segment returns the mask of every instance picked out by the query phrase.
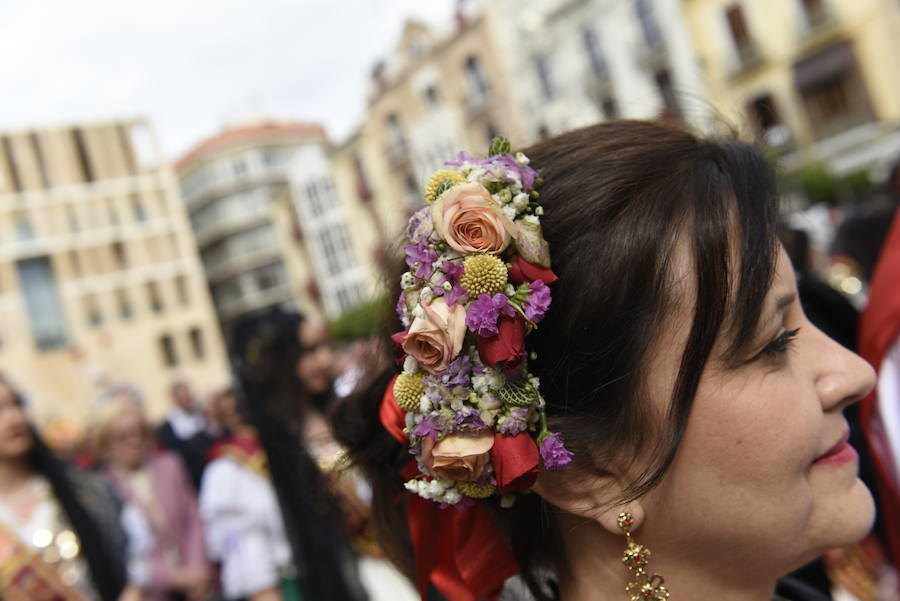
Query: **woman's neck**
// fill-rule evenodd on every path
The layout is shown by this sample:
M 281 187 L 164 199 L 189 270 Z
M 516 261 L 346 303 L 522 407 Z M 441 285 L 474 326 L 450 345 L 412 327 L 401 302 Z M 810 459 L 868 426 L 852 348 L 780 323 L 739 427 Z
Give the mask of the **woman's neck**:
M 18 491 L 27 484 L 34 474 L 34 471 L 25 457 L 18 457 L 14 458 L 0 458 L 0 496 Z
M 621 601 L 626 599 L 625 586 L 634 579 L 621 560 L 624 547 L 624 537 L 612 535 L 597 523 L 570 517 L 561 521 L 561 531 L 565 532 L 566 553 L 569 565 L 569 576 L 560 579 L 560 601 Z M 698 599 L 727 599 L 731 601 L 773 601 L 775 579 L 754 579 L 745 572 L 740 576 L 719 570 L 717 566 L 698 560 L 693 553 L 662 548 L 654 549 L 652 542 L 646 545 L 653 554 L 647 569 L 649 574 L 657 573 L 665 578 L 665 584 L 673 600 Z M 639 532 L 634 537 L 639 544 L 643 542 Z

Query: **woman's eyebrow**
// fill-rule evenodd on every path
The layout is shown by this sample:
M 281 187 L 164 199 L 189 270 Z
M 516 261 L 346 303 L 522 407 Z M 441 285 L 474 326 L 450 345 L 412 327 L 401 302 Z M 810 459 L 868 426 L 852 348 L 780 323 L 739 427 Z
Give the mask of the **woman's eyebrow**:
M 777 298 L 776 305 L 776 312 L 781 312 L 793 303 L 796 299 L 796 293 L 792 292 L 781 296 Z

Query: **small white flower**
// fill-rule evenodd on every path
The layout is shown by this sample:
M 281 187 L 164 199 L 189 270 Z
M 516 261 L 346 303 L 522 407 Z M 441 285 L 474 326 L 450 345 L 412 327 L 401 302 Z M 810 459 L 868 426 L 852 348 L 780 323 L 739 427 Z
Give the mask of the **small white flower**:
M 534 215 L 526 215 L 523 219 L 524 222 L 530 225 L 536 225 L 534 226 L 540 225 L 540 221 L 538 217 Z
M 413 308 L 412 313 L 413 317 L 419 318 L 424 317 L 425 313 L 423 308 L 422 305 L 417 303 L 415 307 Z
M 470 182 L 477 181 L 483 179 L 487 175 L 487 171 L 482 167 L 476 167 L 471 169 L 466 176 L 466 179 Z
M 418 369 L 418 363 L 414 357 L 407 355 L 405 359 L 404 358 L 403 371 L 405 373 L 411 375 L 415 374 Z
M 417 425 L 421 424 L 423 419 L 425 419 L 425 416 L 417 413 L 413 416 L 413 423 Z
M 446 483 L 444 481 L 437 479 L 433 479 L 429 484 L 429 488 L 428 492 L 433 496 L 437 496 L 442 495 L 445 491 L 447 487 Z
M 518 164 L 523 166 L 527 166 L 530 162 L 529 158 L 525 154 L 521 152 L 517 152 L 515 155 L 515 159 Z
M 410 480 L 404 483 L 404 485 L 405 489 L 411 492 L 417 493 L 418 491 L 417 481 L 415 480 Z
M 448 292 L 452 290 L 452 285 L 449 281 L 445 281 L 441 286 L 444 291 Z
M 538 377 L 532 376 L 529 379 L 530 384 L 536 389 L 539 389 L 540 385 L 540 381 Z
M 411 287 L 415 284 L 413 275 L 409 272 L 405 272 L 401 277 L 401 288 L 406 289 Z
M 542 206 L 538 206 L 535 210 L 535 214 L 539 216 L 543 216 L 544 214 L 544 210 Z
M 489 384 L 488 375 L 481 373 L 483 374 L 476 374 L 472 376 L 471 380 L 473 388 L 477 394 L 482 395 L 488 392 L 489 388 Z
M 454 504 L 458 503 L 461 499 L 461 494 L 456 488 L 452 488 L 447 490 L 443 497 L 444 501 L 449 504 Z
M 529 201 L 529 195 L 522 193 L 520 193 L 514 196 L 512 202 L 517 211 L 522 212 L 527 208 Z
M 480 395 L 478 404 L 479 408 L 483 411 L 488 410 L 498 409 L 503 403 L 494 395 L 489 393 L 484 393 Z
M 501 207 L 504 213 L 511 221 L 515 219 L 517 215 L 516 207 L 510 204 L 508 204 Z
M 504 291 L 507 296 L 512 297 L 515 293 L 515 288 L 512 284 L 508 283 L 507 283 Z
M 427 304 L 431 302 L 434 297 L 434 293 L 431 288 L 426 286 L 421 289 L 420 294 L 420 301 Z
M 426 413 L 432 410 L 432 404 L 430 400 L 427 396 L 423 394 L 420 398 L 420 405 L 419 409 L 421 413 Z
M 407 430 L 412 430 L 416 424 L 414 419 L 415 417 L 413 413 L 405 413 L 405 422 Z

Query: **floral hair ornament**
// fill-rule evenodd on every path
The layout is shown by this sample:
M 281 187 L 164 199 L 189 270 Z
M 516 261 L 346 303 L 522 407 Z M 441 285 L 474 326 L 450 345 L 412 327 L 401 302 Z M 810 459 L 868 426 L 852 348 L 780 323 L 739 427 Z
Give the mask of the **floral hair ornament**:
M 404 249 L 408 271 L 403 274 L 396 310 L 406 330 L 393 337 L 402 352 L 402 372 L 388 386 L 380 412 L 382 424 L 398 440 L 407 445 L 414 459 L 404 472 L 410 493 L 409 521 L 417 563 L 420 592 L 425 599 L 429 580 L 451 601 L 496 598 L 506 578 L 518 572 L 518 566 L 479 500 L 499 495 L 501 507 L 511 507 L 516 493 L 531 489 L 541 469 L 563 470 L 573 459 L 559 434 L 549 431 L 538 379 L 529 372 L 524 338 L 539 325 L 551 303 L 550 285 L 558 279 L 550 268 L 549 248 L 541 233 L 541 208 L 536 187 L 542 182 L 523 153 L 512 154 L 506 138 L 493 139 L 487 159 L 478 159 L 464 152 L 430 178 L 425 189 L 425 206 L 410 217 Z

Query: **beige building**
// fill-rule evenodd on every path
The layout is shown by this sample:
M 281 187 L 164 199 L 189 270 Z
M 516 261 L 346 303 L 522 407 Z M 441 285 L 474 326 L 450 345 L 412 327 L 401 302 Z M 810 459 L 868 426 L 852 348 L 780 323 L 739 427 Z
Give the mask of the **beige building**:
M 477 154 L 485 153 L 492 138 L 501 132 L 515 144 L 526 143 L 526 130 L 518 105 L 515 101 L 516 86 L 502 59 L 490 13 L 466 17 L 460 14 L 452 31 L 435 32 L 419 22 L 408 21 L 394 52 L 373 70 L 368 109 L 357 142 L 360 159 L 369 176 L 376 212 L 382 216 L 387 240 L 394 241 L 409 212 L 422 205 L 422 186 L 429 175 L 463 148 Z
M 684 0 L 685 11 L 716 108 L 735 121 L 747 122 L 767 143 L 784 153 L 784 164 L 789 170 L 813 162 L 823 163 L 836 175 L 851 174 L 900 156 L 900 79 L 895 66 L 900 57 L 900 4 L 891 0 Z
M 228 383 L 226 357 L 175 178 L 171 170 L 161 165 L 152 130 L 143 119 L 108 122 L 0 133 L 0 366 L 0 370 L 27 394 L 39 419 L 61 416 L 80 418 L 90 411 L 93 400 L 106 383 L 128 383 L 140 389 L 153 416 L 160 416 L 168 406 L 168 389 L 174 380 L 184 378 L 201 391 Z
M 226 332 L 235 319 L 248 312 L 268 306 L 287 304 L 315 318 L 333 318 L 368 299 L 372 292 L 374 270 L 365 223 L 372 215 L 345 204 L 329 160 L 331 149 L 323 128 L 314 124 L 265 120 L 230 127 L 199 144 L 176 163 L 182 190 L 218 314 Z M 353 161 L 338 161 L 337 170 L 351 178 L 355 177 Z M 346 188 L 354 202 L 353 184 Z

